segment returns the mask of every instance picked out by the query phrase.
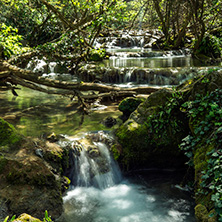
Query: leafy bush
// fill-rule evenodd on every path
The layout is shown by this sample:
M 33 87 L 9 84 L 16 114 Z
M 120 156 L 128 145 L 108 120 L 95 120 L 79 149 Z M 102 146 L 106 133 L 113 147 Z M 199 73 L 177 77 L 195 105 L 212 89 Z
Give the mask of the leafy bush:
M 90 52 L 89 60 L 92 61 L 102 61 L 104 58 L 106 54 L 106 53 L 105 49 L 92 49 Z
M 22 40 L 22 36 L 20 35 L 18 35 L 18 31 L 17 29 L 12 27 L 13 26 L 7 26 L 7 25 L 3 23 L 1 24 L 0 25 L 0 57 L 2 57 L 4 59 L 9 58 L 13 55 L 15 55 L 25 51 L 27 48 L 22 47 L 21 40 Z
M 222 45 L 222 38 L 217 37 L 213 35 L 207 34 L 203 39 L 200 45 L 198 52 L 201 54 L 208 55 L 206 56 L 217 58 L 221 57 Z

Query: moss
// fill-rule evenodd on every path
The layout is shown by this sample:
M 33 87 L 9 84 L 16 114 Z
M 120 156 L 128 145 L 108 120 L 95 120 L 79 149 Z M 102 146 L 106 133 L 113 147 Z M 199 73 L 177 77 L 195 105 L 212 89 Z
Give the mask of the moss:
M 144 100 L 145 99 L 137 98 L 130 97 L 126 98 L 120 102 L 119 107 L 118 107 L 120 111 L 124 113 L 125 115 L 129 115 L 134 111 L 135 111 L 139 104 L 143 102 Z
M 0 119 L 0 138 L 1 136 L 0 145 L 0 151 L 5 151 L 3 150 L 8 149 L 8 145 L 12 145 L 20 141 L 21 139 L 21 135 L 18 134 L 15 129 L 12 125 L 5 121 L 1 118 Z
M 128 167 L 133 164 L 137 165 L 139 163 L 146 161 L 146 158 L 149 153 L 148 153 L 146 149 L 149 144 L 149 143 L 146 125 L 138 124 L 132 120 L 130 123 L 122 125 L 118 130 L 117 129 L 116 135 L 120 144 L 124 147 L 123 152 L 124 159 L 123 160 L 126 166 Z
M 0 156 L 0 175 L 4 170 L 4 169 L 8 162 L 7 160 L 4 156 Z
M 195 215 L 198 222 L 208 222 L 208 212 L 205 206 L 201 204 L 198 204 L 195 208 Z
M 197 220 L 197 222 L 215 222 L 217 221 L 216 214 L 214 210 L 211 210 L 209 213 L 207 209 L 204 205 L 200 204 L 197 204 L 199 205 L 196 205 L 195 210 L 195 216 Z
M 118 148 L 117 144 L 114 144 L 111 148 L 112 153 L 115 160 L 118 160 L 120 157 L 120 152 Z
M 211 151 L 215 148 L 213 144 L 208 145 L 210 146 L 206 146 L 200 145 L 202 144 L 200 141 L 200 144 L 194 151 L 194 160 L 195 174 L 195 179 L 197 182 L 200 178 L 200 176 L 201 172 L 207 168 L 208 164 L 209 156 L 208 158 L 207 153 Z

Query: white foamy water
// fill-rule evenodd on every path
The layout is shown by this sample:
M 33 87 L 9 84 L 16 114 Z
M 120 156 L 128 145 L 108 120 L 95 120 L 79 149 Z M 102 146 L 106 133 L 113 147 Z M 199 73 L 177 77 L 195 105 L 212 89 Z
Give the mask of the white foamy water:
M 144 179 L 128 180 L 121 180 L 121 174 L 117 165 L 112 158 L 108 149 L 103 143 L 95 143 L 98 147 L 100 155 L 103 159 L 96 160 L 96 158 L 90 158 L 86 151 L 83 150 L 79 156 L 75 157 L 76 159 L 74 181 L 76 181 L 74 187 L 68 192 L 64 198 L 64 213 L 59 221 L 64 222 L 191 222 L 195 221 L 191 211 L 191 202 L 185 198 L 175 194 L 175 197 L 170 194 L 163 192 L 161 188 L 156 188 L 147 184 Z M 104 160 L 106 161 L 105 166 L 106 172 L 101 172 L 101 165 L 98 164 Z M 183 191 L 177 189 L 178 193 Z M 169 189 L 169 187 L 163 189 Z
M 155 193 L 155 190 L 151 190 L 141 185 L 136 185 L 126 181 L 121 182 L 123 183 L 101 190 L 93 187 L 77 187 L 73 190 L 68 192 L 64 199 L 65 213 L 63 217 L 63 221 L 74 222 L 182 222 L 186 221 L 188 222 L 195 221 L 190 214 L 189 202 L 182 199 L 169 199 Z

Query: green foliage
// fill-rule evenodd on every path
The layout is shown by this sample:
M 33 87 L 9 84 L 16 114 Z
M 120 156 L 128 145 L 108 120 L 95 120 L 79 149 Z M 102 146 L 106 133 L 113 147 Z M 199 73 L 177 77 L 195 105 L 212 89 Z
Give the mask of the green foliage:
M 12 222 L 13 221 L 16 219 L 16 215 L 15 215 L 8 221 L 9 217 L 8 215 L 4 220 L 4 222 Z
M 210 57 L 212 57 L 216 58 L 221 57 L 222 47 L 222 39 L 221 37 L 217 37 L 213 35 L 207 34 L 203 39 L 198 50 L 198 53 L 206 55 Z
M 173 94 L 172 93 L 172 97 L 168 98 L 168 102 L 163 106 L 159 106 L 158 111 L 153 114 L 153 115 L 149 116 L 147 121 L 146 124 L 150 134 L 152 134 L 152 141 L 155 145 L 155 143 L 161 144 L 162 143 L 166 145 L 166 142 L 170 143 L 170 137 L 172 137 L 178 133 L 180 133 L 183 128 L 182 126 L 183 124 L 179 119 L 178 121 L 177 115 L 180 115 L 180 109 L 181 101 L 183 101 L 183 94 L 180 92 L 175 90 Z
M 3 58 L 8 58 L 12 56 L 23 52 L 28 49 L 23 48 L 21 43 L 22 37 L 22 36 L 18 34 L 18 29 L 14 28 L 11 26 L 7 26 L 7 25 L 3 23 L 1 24 L 0 25 L 0 53 L 1 53 Z
M 44 222 L 53 222 L 51 218 L 52 217 L 48 215 L 48 211 L 46 209 L 45 213 L 45 217 L 43 219 Z
M 222 221 L 222 157 L 222 93 L 222 89 L 216 89 L 216 90 L 204 96 L 197 94 L 195 100 L 187 102 L 182 107 L 187 110 L 187 113 L 190 118 L 190 123 L 193 127 L 192 135 L 187 136 L 180 145 L 180 147 L 190 159 L 189 164 L 193 163 L 194 154 L 197 147 L 206 146 L 210 148 L 207 154 L 206 160 L 206 164 L 204 164 L 204 168 L 201 173 L 202 174 L 199 192 L 199 194 L 210 195 L 216 211 L 218 215 L 220 221 Z
M 102 61 L 104 58 L 106 54 L 106 53 L 105 49 L 92 49 L 89 54 L 89 60 L 92 61 Z

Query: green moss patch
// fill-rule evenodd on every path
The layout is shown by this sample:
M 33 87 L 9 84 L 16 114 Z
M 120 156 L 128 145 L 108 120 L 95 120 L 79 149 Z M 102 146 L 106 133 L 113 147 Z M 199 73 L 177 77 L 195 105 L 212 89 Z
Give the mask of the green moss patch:
M 12 145 L 20 141 L 21 139 L 21 134 L 20 136 L 12 125 L 5 121 L 1 118 L 0 119 L 0 151 L 6 149 L 8 145 Z

